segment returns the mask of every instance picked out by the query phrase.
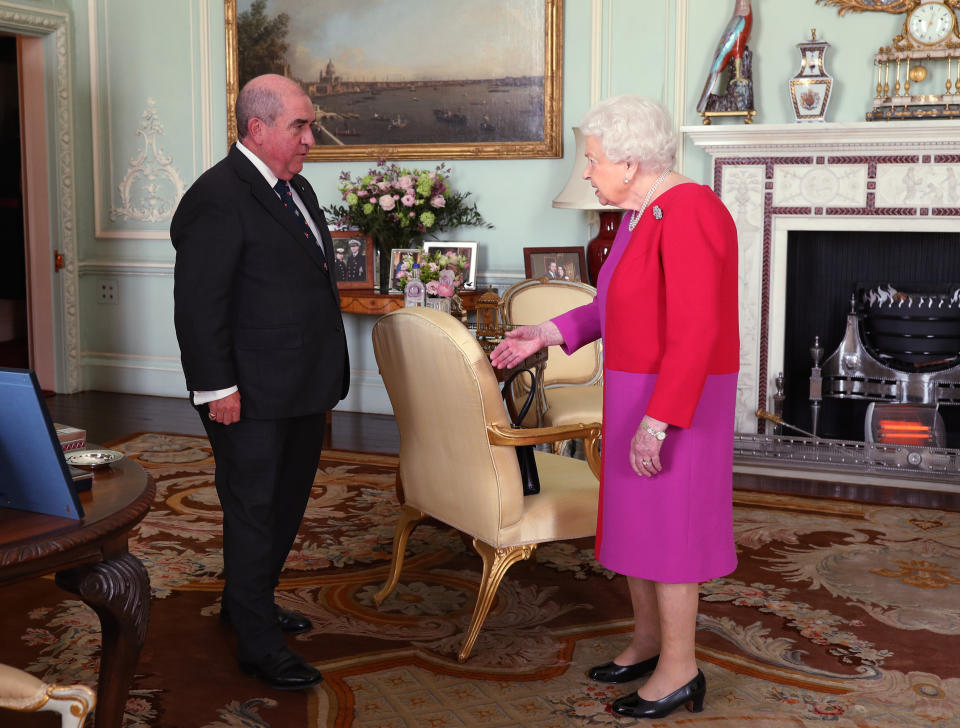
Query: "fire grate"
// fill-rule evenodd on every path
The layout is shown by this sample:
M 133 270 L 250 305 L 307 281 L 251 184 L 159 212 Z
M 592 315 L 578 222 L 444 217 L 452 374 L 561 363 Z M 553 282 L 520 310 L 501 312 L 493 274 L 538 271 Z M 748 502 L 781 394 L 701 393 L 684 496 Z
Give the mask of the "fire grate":
M 951 287 L 945 292 L 905 292 L 886 284 L 872 287 L 860 287 L 859 294 L 852 297 L 845 335 L 837 349 L 824 363 L 822 369 L 823 396 L 905 404 L 960 405 L 960 287 Z
M 750 464 L 768 466 L 777 461 L 796 469 L 849 471 L 861 474 L 868 473 L 947 482 L 954 485 L 960 482 L 960 450 L 945 448 L 916 448 L 886 444 L 847 440 L 756 434 L 736 434 L 734 442 L 734 462 L 741 465 Z

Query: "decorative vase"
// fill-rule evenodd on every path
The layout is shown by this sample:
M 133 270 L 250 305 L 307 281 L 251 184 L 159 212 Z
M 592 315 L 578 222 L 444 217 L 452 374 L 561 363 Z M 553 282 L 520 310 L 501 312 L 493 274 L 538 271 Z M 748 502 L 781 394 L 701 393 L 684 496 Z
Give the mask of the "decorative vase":
M 608 255 L 614 241 L 618 226 L 622 217 L 622 210 L 599 210 L 600 223 L 599 231 L 596 237 L 589 241 L 587 248 L 587 266 L 591 285 L 596 287 L 600 268 Z
M 816 40 L 816 29 L 811 29 L 811 40 L 796 44 L 801 56 L 801 66 L 799 71 L 789 82 L 790 95 L 796 121 L 824 121 L 832 87 L 833 78 L 825 72 L 824 55 L 830 43 Z
M 451 314 L 451 300 L 449 297 L 431 296 L 426 296 L 424 305 L 427 307 L 433 308 L 448 314 Z
M 383 295 L 389 292 L 392 277 L 391 264 L 391 244 L 378 240 L 375 243 L 377 255 L 376 282 L 377 291 Z

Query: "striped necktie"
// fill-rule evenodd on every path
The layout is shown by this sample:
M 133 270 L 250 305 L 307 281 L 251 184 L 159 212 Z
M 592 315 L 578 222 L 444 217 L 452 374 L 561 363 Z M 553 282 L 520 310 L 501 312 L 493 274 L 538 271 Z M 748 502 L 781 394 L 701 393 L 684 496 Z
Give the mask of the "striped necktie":
M 289 185 L 286 180 L 279 179 L 274 186 L 274 190 L 278 193 L 285 208 L 292 212 L 301 225 L 305 238 L 315 244 L 325 261 L 322 247 L 318 242 L 307 221 L 303 215 L 299 207 L 293 199 Z

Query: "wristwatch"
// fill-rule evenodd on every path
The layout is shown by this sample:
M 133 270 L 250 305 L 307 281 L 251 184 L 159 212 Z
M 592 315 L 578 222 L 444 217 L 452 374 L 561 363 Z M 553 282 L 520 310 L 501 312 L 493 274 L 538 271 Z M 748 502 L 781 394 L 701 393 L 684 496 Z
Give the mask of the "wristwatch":
M 657 440 L 662 441 L 667 437 L 666 431 L 660 431 L 656 430 L 645 424 L 641 422 L 641 428 L 645 430 L 649 434 L 656 438 Z

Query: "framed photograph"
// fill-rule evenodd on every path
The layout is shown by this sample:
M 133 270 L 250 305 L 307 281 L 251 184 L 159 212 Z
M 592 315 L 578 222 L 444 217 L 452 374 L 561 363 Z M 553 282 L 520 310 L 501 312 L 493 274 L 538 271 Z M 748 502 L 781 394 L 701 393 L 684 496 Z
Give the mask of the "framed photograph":
M 413 3 L 356 3 L 349 0 L 225 0 L 228 143 L 237 138 L 234 108 L 238 91 L 250 78 L 265 73 L 282 73 L 298 82 L 314 103 L 315 118 L 313 129 L 316 144 L 309 152 L 308 161 L 375 159 L 557 158 L 562 156 L 562 54 L 563 0 L 473 0 L 468 3 L 452 3 L 447 0 L 419 0 Z
M 373 241 L 371 236 L 363 234 L 355 230 L 331 231 L 334 247 L 335 259 L 333 263 L 334 267 L 334 276 L 339 289 L 372 289 L 374 285 L 374 262 Z
M 400 293 L 402 292 L 397 282 L 397 276 L 403 258 L 408 255 L 412 256 L 414 263 L 419 263 L 421 251 L 419 248 L 410 248 L 406 249 L 391 249 L 391 264 L 390 269 L 391 273 L 390 288 L 390 293 Z
M 475 288 L 476 278 L 476 257 L 478 242 L 438 241 L 424 242 L 423 248 L 426 255 L 436 250 L 446 253 L 453 253 L 465 257 L 467 261 L 464 271 L 464 289 L 471 290 Z
M 523 249 L 526 278 L 544 278 L 576 281 L 583 281 L 587 280 L 584 249 L 578 245 L 568 247 L 531 247 Z

